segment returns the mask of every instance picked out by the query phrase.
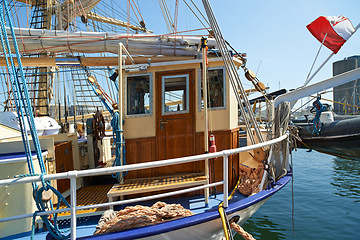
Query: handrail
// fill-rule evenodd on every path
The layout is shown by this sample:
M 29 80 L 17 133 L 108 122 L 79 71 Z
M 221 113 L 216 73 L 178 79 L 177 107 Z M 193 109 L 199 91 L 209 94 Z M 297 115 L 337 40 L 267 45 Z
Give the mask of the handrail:
M 358 79 L 360 75 L 360 68 L 355 69 L 335 76 L 308 86 L 299 88 L 289 92 L 281 95 L 275 98 L 274 103 L 274 108 L 278 106 L 281 103 L 287 101 L 287 102 L 291 102 L 327 89 L 338 86 L 345 83 Z
M 239 148 L 220 151 L 215 153 L 210 153 L 187 157 L 143 163 L 114 167 L 104 168 L 106 169 L 76 170 L 65 173 L 59 173 L 43 176 L 43 180 L 55 180 L 69 178 L 70 182 L 71 201 L 70 208 L 61 209 L 36 213 L 40 216 L 63 212 L 71 212 L 71 239 L 76 239 L 76 211 L 86 209 L 98 207 L 108 207 L 110 206 L 126 204 L 171 196 L 199 190 L 220 185 L 223 185 L 224 193 L 223 205 L 226 209 L 228 205 L 228 156 L 242 152 L 251 150 L 263 147 L 280 142 L 288 138 L 287 134 L 265 142 Z M 111 173 L 128 171 L 158 167 L 204 160 L 218 157 L 223 157 L 223 181 L 196 187 L 149 196 L 114 202 L 76 207 L 76 178 L 80 177 L 109 174 Z M 4 186 L 29 183 L 42 180 L 40 176 L 33 176 L 24 178 L 0 180 L 0 187 Z M 0 223 L 20 219 L 33 217 L 33 214 L 24 214 L 26 215 L 21 215 L 10 217 L 0 219 Z
M 108 207 L 118 205 L 123 205 L 138 202 L 150 200 L 158 198 L 162 198 L 177 195 L 194 191 L 201 190 L 205 188 L 209 188 L 217 186 L 218 186 L 224 183 L 222 181 L 214 183 L 208 184 L 201 186 L 194 187 L 181 190 L 164 193 L 160 194 L 152 195 L 148 197 L 142 197 L 125 200 L 113 202 L 110 202 L 98 204 L 82 206 L 78 206 L 76 207 L 76 211 L 89 209 L 93 208 Z M 3 218 L 0 219 L 0 223 L 25 218 L 29 218 L 33 217 L 33 214 L 25 214 L 16 216 L 11 217 Z M 43 212 L 39 212 L 35 215 L 39 216 L 65 212 L 70 212 L 72 208 L 61 208 L 63 209 L 54 210 Z
M 242 152 L 248 151 L 259 148 L 271 145 L 272 144 L 280 142 L 287 138 L 286 134 L 275 139 L 252 145 L 234 149 L 224 150 L 218 152 L 178 158 L 153 162 L 140 163 L 121 166 L 104 168 L 100 169 L 80 170 L 76 170 L 63 173 L 48 174 L 43 177 L 44 180 L 55 180 L 69 178 L 102 175 L 118 172 L 123 172 L 135 170 L 145 169 L 155 167 L 160 167 L 165 166 L 199 161 L 218 157 L 222 157 L 226 155 L 231 155 Z M 32 176 L 31 177 L 12 179 L 8 179 L 0 180 L 0 187 L 9 185 L 29 183 L 36 181 L 41 181 L 41 176 Z

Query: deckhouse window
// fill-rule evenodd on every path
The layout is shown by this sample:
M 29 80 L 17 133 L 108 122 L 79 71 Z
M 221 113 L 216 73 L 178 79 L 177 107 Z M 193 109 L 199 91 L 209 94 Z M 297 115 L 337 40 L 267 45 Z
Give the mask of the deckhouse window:
M 207 75 L 207 80 L 208 102 L 208 108 L 217 109 L 225 109 L 226 107 L 226 94 L 225 73 L 225 69 L 222 67 L 217 67 L 215 68 L 208 68 Z M 201 86 L 201 88 L 199 88 L 199 111 L 204 108 L 203 92 L 203 88 L 202 83 L 203 85 L 202 76 L 202 71 L 203 70 L 199 69 L 199 86 Z
M 133 115 L 152 114 L 152 79 L 150 74 L 142 74 L 140 75 L 131 75 L 127 76 L 126 80 L 127 108 L 127 115 Z
M 187 113 L 189 110 L 189 75 L 182 75 L 164 76 L 162 78 L 162 83 L 163 87 L 162 92 L 162 115 L 166 114 Z

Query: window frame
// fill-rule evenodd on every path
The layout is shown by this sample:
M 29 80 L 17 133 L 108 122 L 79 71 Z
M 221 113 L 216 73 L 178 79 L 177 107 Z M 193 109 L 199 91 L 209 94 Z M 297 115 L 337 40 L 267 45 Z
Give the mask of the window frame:
M 161 96 L 161 112 L 163 116 L 166 115 L 182 114 L 191 112 L 189 110 L 190 105 L 189 104 L 190 97 L 189 99 L 189 90 L 190 92 L 189 85 L 189 74 L 178 74 L 176 75 L 168 75 L 162 76 L 162 80 L 161 78 L 162 83 Z M 186 110 L 179 111 L 173 112 L 165 112 L 164 105 L 165 107 L 165 79 L 168 78 L 178 78 L 180 77 L 185 77 L 186 79 Z
M 124 99 L 126 103 L 125 106 L 125 115 L 127 118 L 144 117 L 152 116 L 153 114 L 153 74 L 151 73 L 138 73 L 134 74 L 127 74 L 124 80 L 124 94 L 125 98 Z M 131 77 L 138 77 L 140 76 L 149 76 L 149 95 L 150 93 L 149 100 L 149 113 L 132 114 L 128 114 L 128 100 L 127 102 L 128 96 L 128 78 Z
M 223 97 L 224 95 L 223 103 L 224 101 L 224 106 L 218 107 L 214 107 L 208 106 L 208 110 L 223 110 L 227 109 L 227 94 L 226 75 L 226 71 L 225 66 L 222 66 L 218 67 L 211 67 L 207 68 L 207 71 L 211 70 L 222 69 L 223 71 Z M 202 69 L 200 68 L 198 68 L 198 111 L 201 112 L 203 108 L 202 107 L 202 98 L 201 94 L 202 86 L 201 88 L 202 82 Z

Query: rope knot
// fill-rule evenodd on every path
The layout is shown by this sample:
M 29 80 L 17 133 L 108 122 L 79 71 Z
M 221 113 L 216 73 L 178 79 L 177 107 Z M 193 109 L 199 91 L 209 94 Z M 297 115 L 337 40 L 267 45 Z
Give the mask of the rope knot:
M 42 184 L 42 186 L 43 186 L 45 191 L 48 191 L 49 189 L 48 185 L 49 186 L 50 186 L 50 182 L 49 181 L 45 181 L 44 178 L 45 174 L 43 172 L 40 176 Z

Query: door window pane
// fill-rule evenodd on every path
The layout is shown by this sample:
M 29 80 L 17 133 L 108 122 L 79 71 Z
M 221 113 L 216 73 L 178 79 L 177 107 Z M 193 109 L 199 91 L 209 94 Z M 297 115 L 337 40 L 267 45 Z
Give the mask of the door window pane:
M 189 96 L 188 92 L 189 82 L 189 75 L 177 75 L 175 76 L 163 76 L 162 79 L 163 88 L 162 91 L 163 92 L 162 97 L 162 114 L 181 113 L 188 112 L 189 106 Z
M 140 75 L 128 76 L 126 84 L 127 88 L 127 115 L 147 114 L 151 113 L 152 109 L 151 92 L 151 78 L 149 74 L 144 75 Z

